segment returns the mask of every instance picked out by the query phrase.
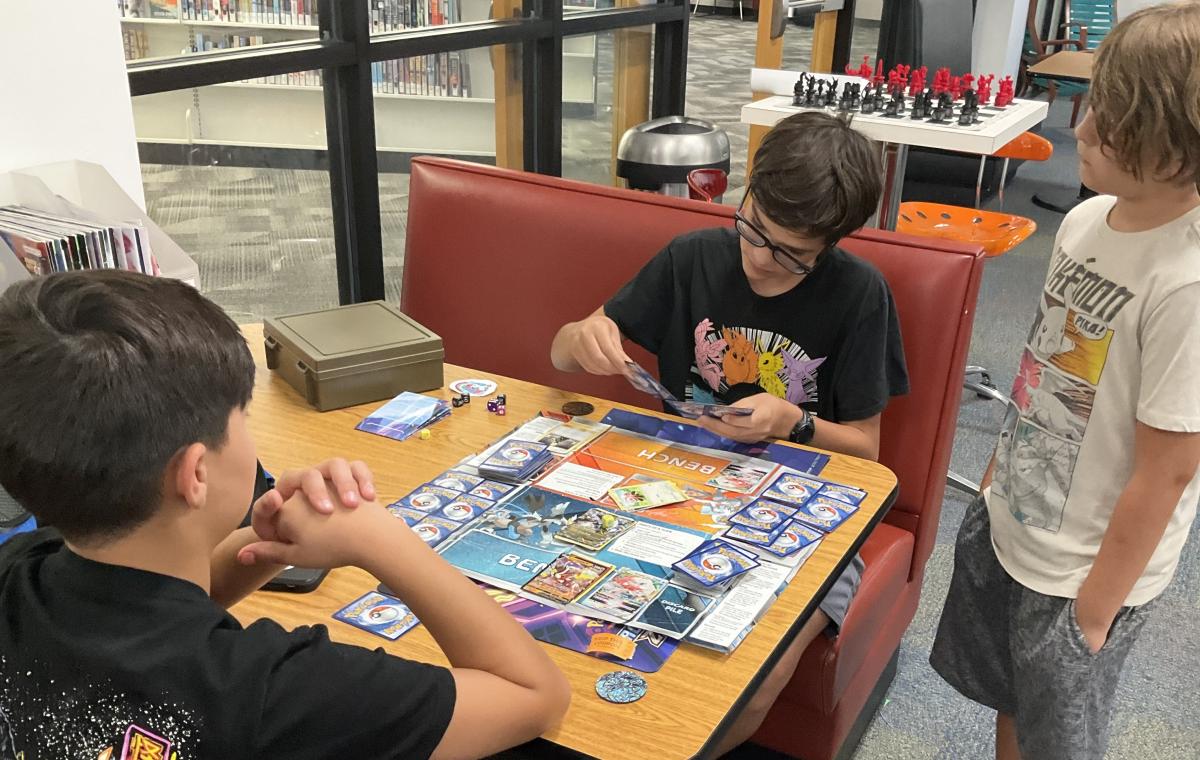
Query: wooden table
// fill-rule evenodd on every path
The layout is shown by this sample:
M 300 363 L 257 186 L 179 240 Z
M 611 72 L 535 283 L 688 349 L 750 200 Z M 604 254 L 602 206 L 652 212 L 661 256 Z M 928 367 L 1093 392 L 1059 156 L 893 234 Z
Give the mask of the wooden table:
M 609 704 L 594 694 L 595 679 L 619 666 L 547 644 L 546 650 L 573 683 L 573 702 L 563 723 L 542 738 L 586 755 L 604 758 L 682 758 L 696 756 L 720 734 L 815 609 L 820 598 L 894 500 L 897 482 L 891 471 L 878 463 L 835 454 L 821 475 L 865 488 L 870 494 L 857 513 L 826 539 L 735 652 L 725 655 L 689 644 L 682 645 L 659 672 L 645 675 L 649 689 L 644 699 L 629 705 Z M 490 377 L 508 398 L 506 418 L 488 413 L 479 399 L 431 427 L 432 439 L 399 442 L 354 430 L 356 424 L 380 402 L 323 413 L 313 411 L 291 387 L 265 368 L 261 325 L 243 326 L 258 369 L 249 422 L 264 466 L 275 472 L 310 465 L 334 456 L 362 459 L 371 467 L 382 499 L 393 500 L 448 468 L 470 453 L 479 451 L 543 409 L 559 409 L 566 400 L 585 399 L 596 406 L 596 420 L 617 404 L 447 364 L 445 382 L 468 377 Z M 231 610 L 243 624 L 268 616 L 286 627 L 328 623 L 330 638 L 422 661 L 443 664 L 447 662 L 425 628 L 418 627 L 394 643 L 332 620 L 330 615 L 358 596 L 375 588 L 377 581 L 362 570 L 345 568 L 333 571 L 316 591 L 308 594 L 257 592 Z M 448 397 L 444 388 L 429 395 Z
M 1039 62 L 1028 67 L 1027 74 L 1083 82 L 1090 82 L 1094 56 L 1092 51 L 1064 50 L 1051 55 Z
M 1090 83 L 1094 61 L 1093 51 L 1062 50 L 1028 67 L 1027 74 L 1084 83 Z M 1035 205 L 1061 214 L 1065 214 L 1085 199 L 1094 196 L 1095 192 L 1081 184 L 1077 195 L 1074 199 L 1057 200 L 1036 193 L 1031 200 Z

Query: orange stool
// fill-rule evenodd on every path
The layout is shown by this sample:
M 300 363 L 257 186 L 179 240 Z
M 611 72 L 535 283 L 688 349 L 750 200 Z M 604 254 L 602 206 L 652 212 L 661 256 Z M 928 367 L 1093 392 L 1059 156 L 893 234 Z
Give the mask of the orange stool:
M 981 156 L 976 186 L 975 208 L 933 203 L 914 202 L 900 203 L 896 231 L 917 235 L 944 238 L 981 245 L 988 257 L 1000 256 L 1013 249 L 1036 231 L 1036 222 L 1025 217 L 999 212 L 980 210 L 982 182 L 987 156 Z M 1035 161 L 1047 161 L 1053 153 L 1052 143 L 1037 134 L 1025 132 L 992 154 L 1004 159 L 998 193 L 1001 206 L 1009 161 L 1014 158 Z M 965 368 L 964 387 L 981 397 L 1014 406 L 1014 402 L 994 386 L 987 368 L 977 365 L 969 365 Z M 952 471 L 946 477 L 950 486 L 974 496 L 980 493 L 979 485 Z M 978 374 L 979 381 L 968 379 Z
M 974 209 L 944 204 L 916 202 L 908 202 L 900 204 L 896 230 L 909 234 L 945 238 L 982 245 L 989 257 L 998 256 L 1010 251 L 1036 231 L 1036 222 L 1025 217 L 999 212 L 979 210 L 982 182 L 987 156 L 982 156 L 976 186 L 976 201 Z M 1004 158 L 998 195 L 1002 205 L 1008 164 L 1012 158 L 1043 162 L 1053 154 L 1053 146 L 1047 139 L 1026 131 L 992 155 Z
M 724 170 L 713 168 L 692 169 L 687 178 L 690 198 L 707 202 L 711 202 L 721 197 L 728 187 L 728 178 Z

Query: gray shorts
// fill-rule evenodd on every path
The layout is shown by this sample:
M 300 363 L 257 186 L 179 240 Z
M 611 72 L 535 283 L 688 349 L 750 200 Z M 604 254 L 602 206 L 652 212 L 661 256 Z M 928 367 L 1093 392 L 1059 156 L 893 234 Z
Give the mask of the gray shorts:
M 843 623 L 850 604 L 860 584 L 863 570 L 865 566 L 860 555 L 856 554 L 851 560 L 819 604 L 819 609 L 830 618 L 830 623 L 825 632 L 832 638 L 837 636 Z
M 1114 695 L 1122 666 L 1154 603 L 1120 609 L 1104 647 L 1094 655 L 1090 650 L 1075 617 L 1075 600 L 1043 595 L 1027 588 L 1012 579 L 998 562 L 991 540 L 989 516 L 982 497 L 969 506 L 957 538 L 952 581 L 930 657 L 930 664 L 947 682 L 966 697 L 1014 718 L 1022 757 L 1064 760 L 1093 760 L 1105 755 Z

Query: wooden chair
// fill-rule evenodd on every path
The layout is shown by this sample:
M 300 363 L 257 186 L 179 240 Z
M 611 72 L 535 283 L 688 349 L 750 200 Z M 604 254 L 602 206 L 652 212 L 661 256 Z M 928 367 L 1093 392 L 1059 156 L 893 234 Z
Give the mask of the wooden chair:
M 1079 82 L 1029 74 L 1027 68 L 1064 49 L 1071 48 L 1081 51 L 1095 50 L 1117 21 L 1116 0 L 1064 0 L 1063 21 L 1059 29 L 1060 38 L 1042 41 L 1038 34 L 1036 20 L 1037 0 L 1030 0 L 1024 51 L 1018 78 L 1022 95 L 1033 85 L 1046 89 L 1051 104 L 1059 94 L 1072 98 L 1073 105 L 1070 127 L 1075 128 L 1082 102 L 1088 91 L 1088 84 Z

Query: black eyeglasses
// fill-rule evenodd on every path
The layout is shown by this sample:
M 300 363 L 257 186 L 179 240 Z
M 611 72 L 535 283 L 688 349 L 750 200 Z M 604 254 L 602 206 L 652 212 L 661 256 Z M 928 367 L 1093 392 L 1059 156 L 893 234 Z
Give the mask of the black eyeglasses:
M 742 203 L 735 215 L 735 228 L 739 236 L 748 242 L 751 246 L 759 248 L 766 248 L 771 252 L 775 262 L 791 273 L 799 275 L 807 275 L 813 272 L 815 265 L 808 265 L 775 244 L 740 212 L 745 200 L 744 198 Z M 824 252 L 826 248 L 822 248 L 818 255 Z

